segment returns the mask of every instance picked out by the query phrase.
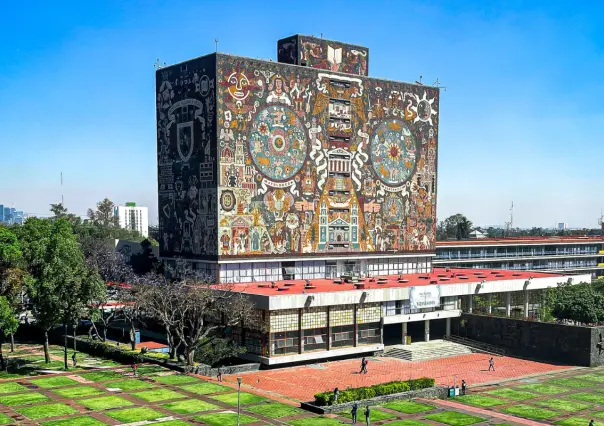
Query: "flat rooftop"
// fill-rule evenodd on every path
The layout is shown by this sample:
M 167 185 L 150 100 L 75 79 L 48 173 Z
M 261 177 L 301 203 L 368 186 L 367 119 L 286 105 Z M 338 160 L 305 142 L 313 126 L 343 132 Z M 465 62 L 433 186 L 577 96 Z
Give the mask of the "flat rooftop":
M 293 294 L 306 294 L 388 288 L 399 288 L 432 285 L 444 285 L 483 281 L 490 282 L 508 280 L 527 280 L 531 278 L 541 278 L 564 277 L 560 274 L 525 271 L 499 270 L 459 268 L 434 268 L 431 273 L 394 275 L 383 275 L 362 279 L 357 283 L 349 283 L 339 279 L 288 280 L 233 284 L 233 290 L 249 294 L 269 296 L 285 296 Z M 310 286 L 305 285 L 310 282 Z
M 575 243 L 604 243 L 604 236 L 582 236 L 580 237 L 518 237 L 496 238 L 484 238 L 461 240 L 436 241 L 436 247 L 450 246 L 471 245 L 499 245 L 538 244 L 552 244 Z

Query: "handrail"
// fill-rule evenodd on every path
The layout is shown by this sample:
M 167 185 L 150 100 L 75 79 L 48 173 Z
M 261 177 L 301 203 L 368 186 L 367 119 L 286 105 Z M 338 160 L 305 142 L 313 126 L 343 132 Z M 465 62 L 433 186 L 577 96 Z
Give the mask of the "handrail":
M 445 340 L 464 345 L 476 350 L 488 353 L 489 354 L 496 354 L 501 356 L 505 355 L 506 351 L 493 345 L 481 342 L 475 341 L 466 337 L 449 335 L 451 336 L 445 336 Z

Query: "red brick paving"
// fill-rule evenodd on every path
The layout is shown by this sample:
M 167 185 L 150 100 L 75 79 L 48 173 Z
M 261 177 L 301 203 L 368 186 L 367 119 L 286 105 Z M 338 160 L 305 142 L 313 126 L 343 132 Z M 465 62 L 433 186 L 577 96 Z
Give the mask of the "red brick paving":
M 496 371 L 487 372 L 489 355 L 483 354 L 470 354 L 460 356 L 420 362 L 410 362 L 388 357 L 370 359 L 368 366 L 368 374 L 359 375 L 360 359 L 329 362 L 313 366 L 303 366 L 271 370 L 242 374 L 244 385 L 299 401 L 312 401 L 315 393 L 341 388 L 367 386 L 397 380 L 405 380 L 410 378 L 433 377 L 438 385 L 452 385 L 455 375 L 458 385 L 464 378 L 469 385 L 481 384 L 542 373 L 565 370 L 573 367 L 547 364 L 507 357 L 496 357 L 495 362 Z M 236 375 L 223 377 L 226 382 L 236 383 Z

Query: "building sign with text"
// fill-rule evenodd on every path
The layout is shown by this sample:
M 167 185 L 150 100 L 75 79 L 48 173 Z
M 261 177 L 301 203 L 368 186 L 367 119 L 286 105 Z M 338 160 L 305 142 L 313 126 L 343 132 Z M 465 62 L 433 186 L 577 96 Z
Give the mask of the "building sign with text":
M 440 287 L 437 285 L 433 285 L 429 286 L 425 286 L 413 287 L 410 290 L 410 308 L 415 309 L 432 308 L 440 306 Z

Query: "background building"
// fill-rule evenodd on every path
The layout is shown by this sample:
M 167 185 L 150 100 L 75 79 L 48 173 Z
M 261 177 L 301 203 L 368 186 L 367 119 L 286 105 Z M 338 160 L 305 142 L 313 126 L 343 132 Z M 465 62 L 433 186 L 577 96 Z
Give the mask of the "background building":
M 566 223 L 558 223 L 558 229 L 561 230 L 566 230 L 568 228 L 568 224 Z
M 193 261 L 197 268 L 226 282 L 296 278 L 314 279 L 351 274 L 430 272 L 435 240 L 436 168 L 439 88 L 367 78 L 369 57 L 367 48 L 303 36 L 294 36 L 278 42 L 278 63 L 215 53 L 156 71 L 160 253 L 163 259 L 183 258 Z
M 124 205 L 116 206 L 114 212 L 119 219 L 119 226 L 122 228 L 135 230 L 145 237 L 148 237 L 148 208 L 145 206 L 136 206 L 136 203 L 129 202 Z
M 22 224 L 26 218 L 26 214 L 22 211 L 10 207 L 6 207 L 0 204 L 0 222 L 7 224 Z
M 434 260 L 434 265 L 440 267 L 463 267 L 467 268 L 492 269 L 528 270 L 572 273 L 590 273 L 594 277 L 604 276 L 604 236 L 592 237 L 527 237 L 492 239 L 488 238 L 477 240 L 449 241 L 436 242 L 436 256 Z

